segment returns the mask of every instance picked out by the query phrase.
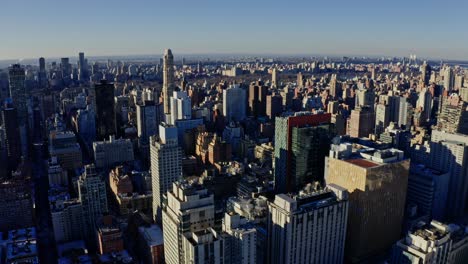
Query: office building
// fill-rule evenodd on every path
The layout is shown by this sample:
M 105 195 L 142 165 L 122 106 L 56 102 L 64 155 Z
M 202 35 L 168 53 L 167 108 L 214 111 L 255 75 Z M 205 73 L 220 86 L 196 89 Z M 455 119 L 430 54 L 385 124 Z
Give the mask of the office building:
M 76 130 L 78 133 L 80 135 L 87 145 L 91 146 L 92 142 L 96 140 L 96 117 L 94 109 L 92 109 L 89 104 L 85 109 L 81 109 L 77 110 L 76 121 Z
M 374 108 L 375 96 L 375 92 L 371 89 L 360 89 L 355 92 L 355 107 L 358 108 L 364 107 L 368 107 L 373 110 Z
M 271 95 L 267 95 L 266 100 L 266 115 L 272 120 L 273 120 L 283 112 L 283 106 L 282 104 L 283 100 L 280 94 L 273 94 Z
M 13 101 L 13 104 L 16 109 L 17 114 L 17 118 L 20 131 L 20 135 L 21 149 L 22 156 L 26 157 L 28 153 L 28 150 L 30 139 L 28 136 L 29 121 L 28 106 L 29 98 L 29 94 L 26 88 L 26 82 L 25 70 L 20 64 L 14 64 L 9 67 L 9 82 L 10 96 Z
M 249 115 L 256 117 L 266 116 L 266 99 L 268 87 L 264 85 L 262 81 L 258 81 L 250 84 L 249 88 L 248 99 Z
M 161 222 L 161 209 L 163 196 L 171 187 L 173 182 L 181 179 L 182 175 L 182 151 L 178 144 L 177 132 L 177 128 L 174 126 L 163 124 L 159 126 L 159 138 L 152 136 L 150 140 L 151 171 L 152 177 L 153 205 L 153 210 L 154 220 L 159 223 Z
M 331 79 L 329 84 L 330 88 L 330 94 L 334 99 L 343 97 L 342 96 L 342 92 L 343 93 L 342 89 L 341 85 L 342 86 L 340 82 L 338 82 L 336 74 L 332 74 Z
M 54 237 L 56 242 L 60 243 L 84 239 L 85 226 L 82 203 L 77 199 L 72 199 L 66 189 L 54 189 L 49 189 L 49 205 L 51 216 Z
M 321 189 L 311 184 L 303 191 L 296 195 L 279 194 L 275 196 L 274 202 L 269 203 L 268 228 L 268 263 L 276 264 L 301 263 L 343 263 L 348 213 L 348 204 L 347 191 L 339 186 L 331 185 L 323 189 Z
M 290 116 L 277 117 L 275 123 L 275 150 L 274 161 L 275 191 L 282 193 L 296 191 L 300 190 L 307 183 L 317 180 L 322 180 L 324 159 L 329 148 L 330 141 L 333 135 L 333 128 L 331 124 L 331 115 L 327 113 L 313 114 L 310 112 L 298 112 Z
M 13 101 L 13 103 L 17 110 L 18 120 L 20 125 L 25 125 L 28 121 L 28 106 L 27 104 L 29 95 L 26 89 L 25 80 L 25 70 L 20 64 L 14 64 L 9 67 L 9 78 L 10 96 Z
M 21 178 L 21 176 L 14 173 L 13 178 L 9 180 L 1 180 L 0 185 L 0 232 L 14 229 L 30 227 L 34 225 L 33 218 L 34 214 L 33 199 L 33 195 L 31 187 L 32 185 L 28 178 Z
M 171 109 L 170 106 L 170 98 L 174 91 L 175 91 L 174 76 L 174 58 L 172 53 L 170 49 L 166 49 L 164 53 L 163 62 L 163 96 L 164 114 L 170 114 Z
M 79 177 L 78 182 L 78 189 L 79 199 L 82 205 L 83 211 L 84 224 L 87 231 L 87 235 L 92 235 L 94 232 L 97 220 L 103 215 L 108 212 L 108 207 L 106 190 L 105 183 L 98 175 L 95 170 L 95 165 L 85 165 L 85 172 Z
M 189 263 L 212 264 L 220 264 L 225 263 L 224 248 L 224 239 L 212 228 L 202 230 L 183 234 L 182 243 L 184 258 L 181 263 Z
M 1 110 L 1 119 L 3 122 L 4 138 L 1 140 L 4 142 L 6 151 L 7 161 L 6 165 L 8 174 L 16 169 L 21 161 L 21 153 L 20 130 L 18 121 L 17 110 L 13 106 L 11 102 L 5 102 L 4 106 Z
M 468 136 L 459 134 L 454 134 L 442 132 L 434 129 L 431 136 L 429 165 L 430 167 L 443 172 L 450 172 L 450 178 L 447 201 L 446 208 L 447 217 L 450 219 L 455 220 L 464 215 L 466 207 L 466 199 L 468 192 L 467 168 L 468 152 Z
M 39 57 L 39 69 L 37 77 L 38 83 L 39 88 L 46 89 L 44 88 L 48 88 L 48 80 L 46 70 L 45 60 L 42 56 L 40 59 Z
M 421 164 L 411 164 L 408 182 L 407 201 L 407 205 L 413 204 L 417 206 L 417 212 L 419 216 L 426 216 L 430 219 L 433 219 L 441 221 L 445 218 L 445 212 L 447 201 L 450 176 L 450 172 L 443 173 L 437 170 L 429 168 Z
M 116 218 L 110 215 L 105 215 L 98 220 L 96 226 L 98 227 L 96 228 L 98 247 L 98 253 L 102 255 L 112 253 L 120 252 L 124 250 L 124 246 L 123 233 L 119 226 Z
M 412 105 L 409 103 L 407 98 L 400 96 L 389 96 L 388 98 L 388 102 L 390 109 L 390 121 L 394 122 L 395 123 L 399 126 L 409 130 L 411 123 L 412 111 L 413 113 Z
M 83 52 L 80 52 L 79 54 L 78 67 L 79 75 L 79 79 L 81 82 L 85 82 L 89 81 L 88 66 L 87 60 L 86 60 Z
M 378 150 L 357 144 L 335 142 L 331 147 L 330 155 L 326 160 L 326 168 L 325 179 L 327 184 L 335 184 L 348 190 L 350 207 L 349 211 L 345 255 L 346 261 L 355 262 L 367 260 L 386 251 L 399 239 L 405 210 L 405 205 L 409 168 L 409 160 L 404 158 L 404 152 L 394 149 Z
M 77 169 L 82 167 L 82 154 L 81 149 L 74 133 L 70 131 L 60 131 L 52 130 L 49 135 L 49 152 L 51 157 L 56 157 L 62 169 L 67 170 L 72 170 Z
M 149 136 L 153 136 L 158 134 L 159 114 L 159 107 L 152 101 L 145 101 L 144 104 L 137 104 L 136 107 L 137 126 L 138 136 L 140 140 L 140 144 L 149 144 Z
M 446 66 L 443 70 L 444 71 L 443 76 L 443 85 L 445 90 L 449 92 L 451 92 L 454 88 L 455 79 L 455 75 L 452 68 L 450 66 Z
M 456 93 L 451 95 L 442 97 L 442 105 L 440 111 L 437 118 L 437 122 L 436 129 L 449 133 L 459 133 L 463 134 L 468 135 L 468 113 L 467 106 L 468 108 L 468 103 L 461 100 L 461 98 Z
M 233 121 L 239 122 L 245 119 L 247 107 L 246 106 L 247 99 L 246 96 L 246 90 L 242 88 L 238 85 L 230 85 L 227 89 L 223 90 L 223 114 L 228 122 Z
M 62 168 L 58 162 L 58 161 L 57 157 L 53 156 L 48 162 L 48 175 L 49 185 L 50 187 L 55 186 L 68 186 L 68 175 L 67 171 Z
M 250 222 L 245 218 L 234 212 L 225 213 L 223 220 L 222 227 L 223 232 L 222 236 L 224 240 L 224 255 L 225 263 L 240 264 L 252 264 L 257 263 L 257 247 L 258 243 L 257 238 L 257 230 L 253 222 Z
M 108 168 L 120 164 L 127 162 L 130 162 L 134 160 L 134 154 L 133 147 L 132 143 L 130 139 L 116 139 L 113 135 L 109 137 L 109 140 L 93 142 L 93 148 L 96 168 Z
M 431 74 L 431 69 L 430 65 L 428 65 L 426 61 L 424 61 L 420 68 L 421 75 L 420 86 L 423 87 L 427 87 L 429 84 L 429 82 Z
M 278 76 L 279 74 L 277 68 L 273 68 L 271 72 L 272 79 L 271 81 L 272 87 L 277 88 L 278 88 L 279 83 L 278 82 L 279 78 Z
M 393 248 L 391 258 L 391 264 L 404 263 L 449 263 L 448 260 L 452 242 L 450 238 L 450 234 L 449 227 L 437 221 L 433 221 L 429 224 L 422 224 L 409 232 L 405 238 L 397 242 Z
M 363 107 L 352 110 L 350 117 L 348 120 L 347 125 L 347 134 L 353 137 L 359 138 L 364 137 L 369 137 L 369 135 L 374 133 L 375 115 L 374 111 L 368 107 Z
M 170 99 L 171 111 L 171 124 L 174 125 L 176 121 L 176 120 L 191 119 L 192 117 L 192 106 L 190 97 L 186 94 L 188 93 L 184 91 L 175 91 L 174 90 L 173 95 Z
M 215 219 L 214 196 L 201 186 L 179 182 L 174 182 L 171 189 L 168 189 L 166 196 L 166 202 L 164 203 L 162 213 L 164 234 L 165 256 L 165 261 L 169 264 L 181 264 L 186 263 L 186 255 L 194 257 L 194 247 L 197 248 L 195 244 L 193 247 L 185 247 L 184 239 L 184 235 L 191 235 L 192 237 L 199 232 L 205 233 L 207 229 L 214 226 Z
M 375 135 L 379 135 L 384 132 L 385 128 L 389 126 L 390 120 L 390 107 L 386 104 L 377 104 L 376 106 L 375 121 Z
M 114 83 L 109 83 L 105 80 L 101 80 L 99 84 L 94 85 L 95 94 L 96 110 L 96 116 L 97 140 L 103 140 L 107 138 L 112 135 L 116 135 L 116 125 L 114 103 Z

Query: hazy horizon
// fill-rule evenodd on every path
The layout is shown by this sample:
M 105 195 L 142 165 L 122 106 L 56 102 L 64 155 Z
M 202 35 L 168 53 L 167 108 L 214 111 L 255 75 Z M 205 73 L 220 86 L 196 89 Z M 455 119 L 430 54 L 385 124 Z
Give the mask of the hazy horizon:
M 423 58 L 468 60 L 468 35 L 465 27 L 468 23 L 466 13 L 468 3 L 464 1 L 452 1 L 438 2 L 429 0 L 424 2 L 399 0 L 382 2 L 368 0 L 354 1 L 313 2 L 302 0 L 280 1 L 255 1 L 239 0 L 234 3 L 214 0 L 196 1 L 159 1 L 141 0 L 118 2 L 107 0 L 96 1 L 84 0 L 75 2 L 54 0 L 5 1 L 0 10 L 0 28 L 3 36 L 0 51 L 0 60 L 14 60 L 24 58 L 55 57 L 71 57 L 83 50 L 88 56 L 133 56 L 149 54 L 161 55 L 164 48 L 172 48 L 175 54 L 312 54 L 382 57 L 407 56 L 414 54 Z

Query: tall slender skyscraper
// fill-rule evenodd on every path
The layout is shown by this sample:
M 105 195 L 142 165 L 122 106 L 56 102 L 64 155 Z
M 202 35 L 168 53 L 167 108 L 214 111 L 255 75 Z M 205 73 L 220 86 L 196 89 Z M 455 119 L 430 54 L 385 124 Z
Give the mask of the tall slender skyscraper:
M 21 159 L 21 155 L 20 132 L 17 117 L 17 110 L 13 106 L 10 99 L 10 102 L 5 102 L 5 105 L 1 112 L 2 116 L 4 132 L 4 140 L 6 147 L 8 164 L 7 165 L 8 173 L 16 169 Z
M 174 82 L 174 59 L 172 53 L 170 49 L 166 49 L 164 54 L 163 63 L 163 85 L 164 107 L 164 114 L 170 114 L 170 98 L 173 94 L 174 89 L 175 91 Z
M 159 126 L 159 139 L 156 135 L 150 138 L 151 171 L 152 177 L 153 203 L 153 214 L 156 222 L 161 222 L 161 209 L 163 194 L 165 194 L 172 185 L 172 183 L 178 180 L 182 177 L 182 151 L 178 144 L 177 127 L 164 124 Z
M 114 85 L 104 80 L 102 80 L 99 84 L 95 84 L 96 102 L 96 117 L 97 139 L 102 140 L 109 138 L 110 135 L 116 135 L 116 128 L 114 102 Z
M 25 71 L 23 67 L 18 64 L 13 64 L 9 69 L 9 78 L 10 96 L 13 100 L 13 104 L 16 108 L 17 112 L 17 116 L 20 129 L 21 147 L 22 153 L 25 158 L 28 154 L 28 144 L 29 140 L 28 133 L 28 127 L 29 122 L 28 113 L 28 99 L 29 95 L 26 89 L 25 80 Z
M 277 68 L 273 68 L 272 73 L 272 87 L 273 87 L 277 88 L 278 86 L 278 73 Z
M 79 80 L 82 81 L 86 81 L 88 77 L 88 73 L 87 61 L 84 56 L 84 53 L 82 52 L 80 52 L 79 55 L 78 67 L 79 71 Z
M 10 96 L 13 100 L 13 104 L 16 106 L 19 120 L 20 124 L 26 124 L 28 119 L 27 102 L 28 97 L 25 85 L 25 69 L 18 64 L 13 64 L 9 69 L 9 78 Z
M 38 79 L 38 83 L 40 88 L 47 88 L 47 81 L 48 83 L 47 76 L 45 66 L 45 59 L 41 57 L 39 60 L 39 64 Z

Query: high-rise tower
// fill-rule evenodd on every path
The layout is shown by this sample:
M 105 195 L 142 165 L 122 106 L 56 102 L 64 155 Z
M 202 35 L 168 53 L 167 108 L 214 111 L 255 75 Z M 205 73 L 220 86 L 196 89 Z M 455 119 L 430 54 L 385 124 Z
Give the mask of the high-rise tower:
M 152 174 L 153 206 L 153 210 L 154 220 L 157 222 L 161 222 L 161 209 L 163 196 L 170 188 L 173 182 L 181 179 L 182 175 L 182 151 L 178 144 L 177 129 L 175 126 L 171 126 L 166 124 L 159 125 L 159 137 L 155 136 L 150 137 L 151 174 Z
M 170 49 L 166 49 L 164 54 L 163 63 L 163 84 L 164 106 L 164 114 L 170 114 L 170 98 L 173 94 L 174 89 L 175 91 L 174 84 L 174 59 L 172 53 Z
M 310 112 L 299 112 L 292 116 L 276 117 L 275 128 L 274 177 L 275 175 L 275 190 L 280 193 L 299 191 L 306 184 L 313 181 L 323 181 L 324 159 L 327 154 L 329 149 L 329 145 L 334 134 L 333 127 L 330 122 L 331 120 L 331 114 L 313 114 Z
M 107 138 L 111 135 L 115 135 L 116 133 L 115 113 L 114 104 L 114 83 L 109 83 L 105 80 L 101 80 L 100 84 L 95 84 L 96 102 L 96 120 L 97 136 L 98 140 L 103 140 Z
M 25 85 L 25 71 L 23 67 L 18 64 L 13 64 L 9 69 L 9 77 L 10 97 L 12 98 L 13 102 L 17 109 L 18 117 L 20 124 L 26 124 L 28 119 L 27 102 L 28 97 Z

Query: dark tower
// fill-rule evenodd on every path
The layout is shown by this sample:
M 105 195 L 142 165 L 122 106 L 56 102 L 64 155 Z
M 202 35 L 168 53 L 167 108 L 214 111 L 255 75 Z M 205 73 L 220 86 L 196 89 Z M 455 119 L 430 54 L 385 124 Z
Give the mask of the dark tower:
M 116 135 L 116 128 L 114 108 L 114 87 L 113 83 L 109 83 L 105 80 L 101 80 L 100 84 L 95 84 L 96 104 L 96 117 L 97 139 L 100 140 L 108 139 L 110 135 Z

